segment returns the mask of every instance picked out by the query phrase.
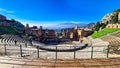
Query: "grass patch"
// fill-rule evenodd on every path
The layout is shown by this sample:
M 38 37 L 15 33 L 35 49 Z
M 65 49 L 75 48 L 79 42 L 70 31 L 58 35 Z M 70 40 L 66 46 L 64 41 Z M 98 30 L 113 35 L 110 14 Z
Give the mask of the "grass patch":
M 100 31 L 96 32 L 95 32 L 90 36 L 95 39 L 96 38 L 98 38 L 108 34 L 113 33 L 119 30 L 120 30 L 120 28 L 105 28 Z

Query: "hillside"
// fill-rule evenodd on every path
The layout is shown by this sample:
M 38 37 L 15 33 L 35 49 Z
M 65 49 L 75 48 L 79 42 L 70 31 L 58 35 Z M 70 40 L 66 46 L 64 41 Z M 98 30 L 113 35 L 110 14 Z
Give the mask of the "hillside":
M 106 24 L 120 24 L 120 9 L 118 9 L 114 11 L 105 15 L 100 22 Z
M 105 16 L 103 16 L 103 18 L 101 19 L 101 21 L 96 23 L 96 24 L 93 29 L 94 31 L 96 31 L 96 32 L 94 32 L 91 36 L 92 36 L 93 38 L 98 38 L 113 32 L 112 33 L 117 31 L 120 30 L 120 28 L 111 28 L 111 29 L 110 28 L 106 28 L 107 25 L 109 24 L 120 24 L 120 9 L 118 9 L 114 11 L 105 15 Z M 102 29 L 102 30 L 101 30 Z M 101 30 L 101 31 L 100 30 Z
M 8 18 L 7 20 L 7 17 L 3 15 L 0 14 L 0 26 L 10 26 L 15 27 L 19 30 L 23 30 L 24 26 L 22 23 L 14 19 L 9 20 Z
M 5 18 L 5 16 L 0 14 L 0 34 L 20 34 L 18 33 L 22 32 L 23 28 L 24 30 L 24 25 L 22 23 L 15 20 L 14 19 L 8 20 L 6 16 Z
M 96 38 L 98 38 L 104 36 L 108 34 L 113 33 L 120 30 L 120 28 L 105 28 L 100 31 L 96 32 L 95 32 L 90 36 L 95 39 Z
M 25 27 L 24 26 L 21 22 L 19 22 L 13 19 L 9 20 L 7 20 L 5 21 L 11 25 L 9 26 L 15 27 L 19 30 L 21 30 Z
M 0 34 L 18 34 L 19 32 L 15 27 L 7 26 L 0 26 Z

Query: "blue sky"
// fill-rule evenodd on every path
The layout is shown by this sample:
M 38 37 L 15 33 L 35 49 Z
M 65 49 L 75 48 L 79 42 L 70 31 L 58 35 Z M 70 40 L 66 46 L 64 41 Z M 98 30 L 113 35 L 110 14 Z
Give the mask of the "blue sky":
M 6 16 L 10 19 L 13 18 L 18 20 L 24 24 L 29 23 L 31 25 L 35 25 L 39 26 L 40 25 L 49 26 L 54 24 L 70 22 L 73 23 L 87 23 L 100 21 L 103 16 L 108 13 L 112 12 L 112 11 L 117 9 L 120 8 L 120 0 L 0 0 L 0 14 L 2 14 Z

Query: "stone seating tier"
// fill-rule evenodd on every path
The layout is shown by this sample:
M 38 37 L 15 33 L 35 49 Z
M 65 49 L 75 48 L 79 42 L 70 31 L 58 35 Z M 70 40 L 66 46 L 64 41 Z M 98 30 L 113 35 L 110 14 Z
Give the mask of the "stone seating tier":
M 23 44 L 27 43 L 29 42 L 24 39 L 19 37 L 20 36 L 14 35 L 5 34 L 0 36 L 3 38 L 0 39 L 0 43 L 5 44 L 15 44 L 15 40 L 18 42 L 16 43 Z

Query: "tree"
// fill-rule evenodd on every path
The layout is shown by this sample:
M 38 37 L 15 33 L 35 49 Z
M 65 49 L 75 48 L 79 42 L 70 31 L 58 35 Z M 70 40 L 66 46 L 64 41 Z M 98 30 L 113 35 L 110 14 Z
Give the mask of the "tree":
M 111 23 L 114 24 L 118 22 L 118 13 L 114 13 L 116 14 L 112 17 Z
M 103 23 L 97 22 L 93 29 L 95 31 L 99 31 L 100 28 L 105 28 L 107 24 Z
M 98 31 L 100 27 L 100 22 L 96 22 L 98 23 L 94 26 L 94 31 Z
M 103 23 L 101 23 L 100 26 L 101 28 L 105 28 L 107 24 Z

